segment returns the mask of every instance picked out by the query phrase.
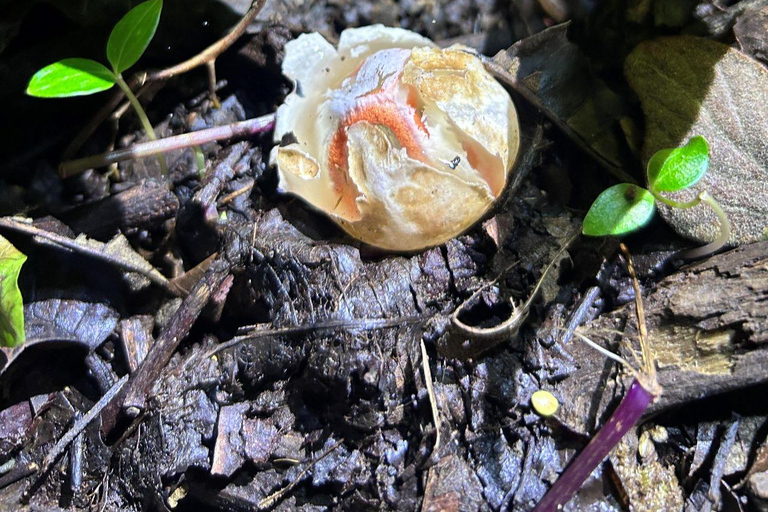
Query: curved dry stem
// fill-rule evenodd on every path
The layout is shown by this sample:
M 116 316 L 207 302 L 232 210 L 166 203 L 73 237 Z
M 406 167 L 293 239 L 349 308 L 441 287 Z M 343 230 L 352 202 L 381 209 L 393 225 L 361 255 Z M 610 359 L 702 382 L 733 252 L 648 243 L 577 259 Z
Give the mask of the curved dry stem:
M 250 23 L 261 10 L 266 2 L 266 0 L 253 0 L 249 9 L 243 17 L 228 34 L 208 47 L 200 53 L 189 59 L 172 67 L 149 74 L 148 81 L 164 80 L 186 72 L 213 61 L 233 44 L 245 31 Z
M 513 311 L 510 317 L 502 323 L 490 328 L 483 328 L 471 326 L 463 322 L 458 317 L 466 305 L 484 289 L 487 285 L 476 292 L 466 301 L 461 304 L 454 312 L 451 317 L 451 321 L 453 328 L 464 335 L 477 339 L 498 340 L 515 334 L 525 319 L 530 308 L 538 294 L 548 273 L 555 265 L 559 261 L 560 257 L 570 245 L 580 234 L 580 230 L 564 243 L 550 263 L 547 265 L 529 297 L 521 307 L 517 307 L 512 303 Z

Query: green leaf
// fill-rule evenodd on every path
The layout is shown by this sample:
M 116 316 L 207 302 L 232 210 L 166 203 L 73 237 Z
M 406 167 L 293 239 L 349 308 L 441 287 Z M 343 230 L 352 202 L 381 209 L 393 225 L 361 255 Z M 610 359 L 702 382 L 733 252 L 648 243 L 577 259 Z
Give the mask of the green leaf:
M 72 58 L 62 60 L 45 67 L 37 72 L 30 80 L 26 92 L 30 96 L 46 98 L 79 96 L 92 94 L 109 89 L 114 85 L 115 79 L 111 71 L 100 63 L 89 59 Z
M 149 0 L 138 5 L 129 11 L 116 25 L 110 35 L 107 45 L 107 57 L 117 75 L 135 64 L 145 51 L 153 37 L 157 28 L 162 9 L 162 0 Z
M 23 344 L 25 340 L 23 302 L 18 285 L 18 278 L 21 268 L 27 257 L 0 235 L 0 346 L 7 347 L 13 347 Z
M 655 210 L 654 198 L 650 192 L 633 184 L 624 183 L 612 186 L 601 193 L 591 206 L 584 220 L 582 232 L 586 235 L 594 236 L 621 235 L 635 230 L 646 224 L 652 216 Z
M 659 191 L 672 192 L 684 189 L 692 186 L 700 180 L 707 171 L 709 164 L 709 146 L 705 138 L 701 136 L 694 136 L 681 148 L 660 150 L 649 160 L 647 169 L 649 186 L 654 190 Z

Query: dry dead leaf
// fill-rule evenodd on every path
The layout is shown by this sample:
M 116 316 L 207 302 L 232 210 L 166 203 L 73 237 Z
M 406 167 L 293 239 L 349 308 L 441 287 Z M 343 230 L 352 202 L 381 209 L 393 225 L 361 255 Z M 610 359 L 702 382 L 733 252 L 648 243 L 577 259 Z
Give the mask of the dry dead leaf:
M 768 71 L 753 59 L 730 47 L 711 40 L 689 36 L 674 36 L 641 43 L 626 60 L 625 75 L 640 99 L 646 120 L 646 134 L 643 155 L 646 162 L 658 149 L 681 146 L 693 135 L 703 135 L 709 141 L 711 161 L 709 171 L 699 183 L 690 189 L 670 195 L 674 200 L 689 199 L 705 189 L 722 205 L 733 227 L 732 244 L 743 244 L 765 239 L 768 225 L 768 95 Z M 662 215 L 679 234 L 700 242 L 707 242 L 716 238 L 719 228 L 714 211 L 703 205 L 685 210 L 668 208 L 662 205 L 660 209 Z

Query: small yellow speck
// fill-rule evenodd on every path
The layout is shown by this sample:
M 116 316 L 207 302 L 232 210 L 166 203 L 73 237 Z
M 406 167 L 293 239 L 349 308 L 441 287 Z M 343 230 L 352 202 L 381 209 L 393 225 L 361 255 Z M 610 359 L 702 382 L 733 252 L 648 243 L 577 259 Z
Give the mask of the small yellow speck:
M 533 393 L 531 397 L 531 402 L 534 409 L 538 414 L 544 417 L 549 417 L 555 414 L 559 407 L 559 403 L 556 397 L 548 391 L 540 390 Z

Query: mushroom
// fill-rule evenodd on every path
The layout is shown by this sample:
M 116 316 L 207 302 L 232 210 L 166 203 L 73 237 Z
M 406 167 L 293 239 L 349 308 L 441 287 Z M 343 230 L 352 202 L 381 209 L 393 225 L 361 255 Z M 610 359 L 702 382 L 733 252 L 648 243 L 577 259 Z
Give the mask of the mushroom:
M 519 130 L 516 110 L 508 93 L 485 69 L 478 58 L 458 47 L 440 49 L 430 40 L 410 31 L 378 25 L 343 30 L 337 50 L 317 33 L 305 34 L 288 43 L 282 71 L 297 85 L 277 111 L 275 141 L 281 143 L 272 150 L 271 161 L 277 165 L 280 190 L 297 195 L 326 214 L 352 236 L 368 244 L 393 251 L 412 251 L 436 245 L 462 233 L 480 219 L 502 192 L 519 147 Z

